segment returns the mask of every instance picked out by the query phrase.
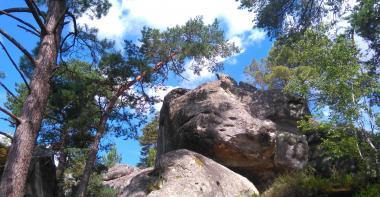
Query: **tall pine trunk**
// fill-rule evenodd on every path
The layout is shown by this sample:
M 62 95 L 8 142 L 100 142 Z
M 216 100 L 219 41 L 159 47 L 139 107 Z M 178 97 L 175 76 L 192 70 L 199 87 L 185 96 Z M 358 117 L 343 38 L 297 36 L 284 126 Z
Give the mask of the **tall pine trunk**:
M 66 10 L 66 0 L 49 0 L 45 26 L 46 26 L 47 33 L 41 37 L 34 73 L 30 85 L 31 91 L 23 105 L 22 112 L 20 117 L 21 121 L 17 127 L 12 145 L 11 145 L 8 157 L 2 177 L 0 185 L 0 196 L 5 197 L 22 197 L 24 193 L 25 184 L 27 177 L 29 167 L 36 141 L 43 117 L 44 111 L 46 107 L 48 98 L 50 91 L 50 86 L 49 82 L 51 78 L 57 62 L 57 53 L 60 42 L 60 38 L 62 29 L 62 22 L 58 27 L 54 33 L 53 30 Z
M 96 158 L 99 148 L 100 141 L 104 134 L 109 116 L 113 109 L 117 101 L 122 94 L 136 83 L 142 80 L 147 74 L 146 70 L 135 79 L 120 86 L 116 93 L 111 97 L 100 120 L 94 140 L 90 148 L 86 162 L 85 168 L 82 177 L 75 193 L 75 197 L 85 197 L 87 188 L 93 165 L 95 164 Z M 161 69 L 163 65 L 172 59 L 177 53 L 174 52 L 163 60 L 157 63 L 153 68 L 152 72 L 156 72 Z
M 123 85 L 118 90 L 115 95 L 113 95 L 106 107 L 105 111 L 100 119 L 96 134 L 93 142 L 91 145 L 88 155 L 83 173 L 83 174 L 80 181 L 75 193 L 75 197 L 85 197 L 89 180 L 92 171 L 92 167 L 94 166 L 99 148 L 100 141 L 104 134 L 109 115 L 112 111 L 114 106 L 115 105 L 117 100 L 126 89 L 130 87 L 131 86 Z

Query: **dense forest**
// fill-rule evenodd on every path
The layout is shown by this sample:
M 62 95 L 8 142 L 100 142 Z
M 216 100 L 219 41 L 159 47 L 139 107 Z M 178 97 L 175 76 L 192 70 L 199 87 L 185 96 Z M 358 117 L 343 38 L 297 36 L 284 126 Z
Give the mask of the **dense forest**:
M 8 33 L 6 28 L 0 27 L 0 45 L 12 68 L 16 70 L 22 80 L 13 90 L 0 82 L 7 95 L 7 101 L 0 109 L 7 117 L 3 121 L 15 129 L 14 134 L 0 133 L 8 138 L 11 143 L 10 147 L 0 144 L 0 167 L 1 173 L 0 196 L 19 197 L 23 195 L 33 152 L 40 149 L 52 151 L 57 161 L 56 172 L 59 196 L 117 196 L 116 192 L 111 188 L 102 185 L 101 173 L 122 161 L 114 143 L 104 140 L 109 135 L 119 138 L 138 140 L 142 148 L 139 167 L 151 167 L 155 165 L 159 122 L 160 117 L 154 110 L 154 104 L 161 102 L 159 98 L 151 95 L 146 91 L 161 87 L 174 76 L 181 76 L 188 69 L 199 75 L 204 68 L 215 74 L 223 70 L 223 63 L 218 60 L 242 52 L 240 48 L 228 40 L 220 22 L 206 23 L 201 16 L 188 19 L 187 23 L 162 30 L 149 27 L 142 28 L 138 41 L 125 40 L 121 51 L 113 40 L 98 38 L 98 30 L 78 23 L 78 19 L 86 14 L 95 19 L 105 17 L 112 5 L 106 0 L 25 0 L 24 7 L 15 7 L 9 2 L 9 7 L 0 11 L 0 16 L 12 19 L 15 27 L 20 27 L 25 37 L 38 38 L 38 43 L 33 50 L 27 50 L 24 44 Z M 272 185 L 264 192 L 263 196 L 326 196 L 335 191 L 342 191 L 357 196 L 377 196 L 380 192 L 380 67 L 380 0 L 359 0 L 351 10 L 344 9 L 349 2 L 316 0 L 292 1 L 236 0 L 240 5 L 239 9 L 247 10 L 255 17 L 251 27 L 262 29 L 273 43 L 267 57 L 253 60 L 244 70 L 248 82 L 260 90 L 278 90 L 301 97 L 307 101 L 312 113 L 297 123 L 300 133 L 319 142 L 314 146 L 320 157 L 327 158 L 323 164 L 310 164 L 303 170 L 285 173 L 275 179 Z M 339 33 L 333 29 L 342 18 L 349 22 L 349 27 Z M 21 58 L 10 51 L 12 47 L 21 52 Z M 28 14 L 32 21 L 23 19 L 19 14 Z M 361 49 L 363 43 L 367 44 L 367 50 Z M 185 66 L 189 61 L 193 62 L 189 68 Z

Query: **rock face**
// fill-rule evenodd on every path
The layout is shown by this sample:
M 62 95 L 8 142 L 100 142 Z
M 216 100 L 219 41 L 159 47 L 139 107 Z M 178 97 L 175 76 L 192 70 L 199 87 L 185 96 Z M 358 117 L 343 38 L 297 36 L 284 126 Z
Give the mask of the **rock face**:
M 139 168 L 131 166 L 124 164 L 118 164 L 109 169 L 107 171 L 104 175 L 103 173 L 103 180 L 106 181 L 111 181 L 117 179 L 121 177 L 124 177 L 133 173 L 137 171 L 140 171 Z
M 57 193 L 56 176 L 56 171 L 54 162 L 53 153 L 49 151 L 45 150 L 36 150 L 33 155 L 33 156 L 28 173 L 28 177 L 27 179 L 24 197 L 55 197 Z
M 303 116 L 310 113 L 305 100 L 277 91 L 259 91 L 254 87 L 244 83 L 238 85 L 233 81 L 225 79 L 204 84 L 194 90 L 178 89 L 173 90 L 165 97 L 163 106 L 160 113 L 160 124 L 157 157 L 159 161 L 166 152 L 183 148 L 191 150 L 206 156 L 242 174 L 260 186 L 264 186 L 267 181 L 272 179 L 278 172 L 294 169 L 301 169 L 306 165 L 308 156 L 308 147 L 305 136 L 299 135 L 296 124 Z
M 143 170 L 136 167 L 132 167 L 124 164 L 120 165 L 117 165 L 109 169 L 103 176 L 103 184 L 104 184 L 111 187 L 115 189 L 121 193 L 123 193 L 123 189 L 131 184 L 131 180 L 137 175 L 141 174 L 142 172 L 151 171 L 152 169 L 153 168 L 148 168 Z
M 249 180 L 208 158 L 188 150 L 180 149 L 165 154 L 160 157 L 154 170 L 150 168 L 137 171 L 126 176 L 113 180 L 115 182 L 120 181 L 124 184 L 107 184 L 111 186 L 119 185 L 115 187 L 119 192 L 119 196 L 135 197 L 139 196 L 162 197 L 162 196 L 179 197 L 185 196 L 188 197 L 197 197 L 242 196 L 252 196 L 259 194 L 256 188 Z

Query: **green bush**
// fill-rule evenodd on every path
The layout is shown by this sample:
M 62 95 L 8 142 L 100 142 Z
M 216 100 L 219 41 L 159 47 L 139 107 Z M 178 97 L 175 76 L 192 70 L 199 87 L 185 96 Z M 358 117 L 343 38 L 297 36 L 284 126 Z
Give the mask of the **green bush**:
M 311 175 L 311 173 L 307 171 L 303 171 L 299 172 L 295 172 L 286 174 L 279 177 L 275 179 L 275 180 L 269 189 L 263 193 L 262 197 L 287 197 L 291 196 L 296 197 L 303 197 L 322 196 L 327 195 L 327 191 L 331 190 L 331 185 L 328 179 L 323 178 L 316 176 Z
M 380 184 L 374 184 L 372 185 L 371 185 L 364 189 L 354 195 L 354 197 L 380 197 Z
M 94 173 L 93 173 L 90 178 L 90 183 L 89 181 L 87 196 L 90 197 L 117 197 L 117 191 L 112 188 L 109 187 L 102 184 L 102 180 L 101 175 Z

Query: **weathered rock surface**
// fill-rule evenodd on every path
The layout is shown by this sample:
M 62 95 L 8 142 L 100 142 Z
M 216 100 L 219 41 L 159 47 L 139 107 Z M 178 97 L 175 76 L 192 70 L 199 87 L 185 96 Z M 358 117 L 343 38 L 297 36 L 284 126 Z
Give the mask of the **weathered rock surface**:
M 296 122 L 306 115 L 310 113 L 305 101 L 297 97 L 285 94 L 279 91 L 259 91 L 254 87 L 244 83 L 238 85 L 232 81 L 226 80 L 220 80 L 204 84 L 194 90 L 178 89 L 173 90 L 165 97 L 163 106 L 160 115 L 160 126 L 158 144 L 158 159 L 167 152 L 178 149 L 185 148 L 202 154 L 246 176 L 256 184 L 262 185 L 280 172 L 293 169 L 301 169 L 306 165 L 308 156 L 308 147 L 305 136 L 299 135 Z
M 153 168 L 140 169 L 135 167 L 129 166 L 124 164 L 122 165 L 117 165 L 109 169 L 103 176 L 103 184 L 104 184 L 111 187 L 115 189 L 121 193 L 124 188 L 129 186 L 131 183 L 132 178 L 142 173 L 147 171 L 151 171 Z
M 27 179 L 24 197 L 53 197 L 57 196 L 56 168 L 55 167 L 53 153 L 48 150 L 40 149 L 42 150 L 35 150 L 30 166 L 28 173 L 28 177 Z
M 112 180 L 111 185 L 109 180 L 104 183 L 119 191 L 119 196 L 135 197 L 139 196 L 162 197 L 162 196 L 179 197 L 185 196 L 188 197 L 196 197 L 241 196 L 252 196 L 259 193 L 254 185 L 247 179 L 210 159 L 199 154 L 185 149 L 180 149 L 162 155 L 158 161 L 155 169 L 149 168 L 142 170 L 138 170 L 128 175 Z
M 140 169 L 136 167 L 131 166 L 124 164 L 118 164 L 107 170 L 108 171 L 104 174 L 103 175 L 103 180 L 105 181 L 109 181 L 122 177 L 124 177 L 133 173 L 137 171 L 140 171 Z

